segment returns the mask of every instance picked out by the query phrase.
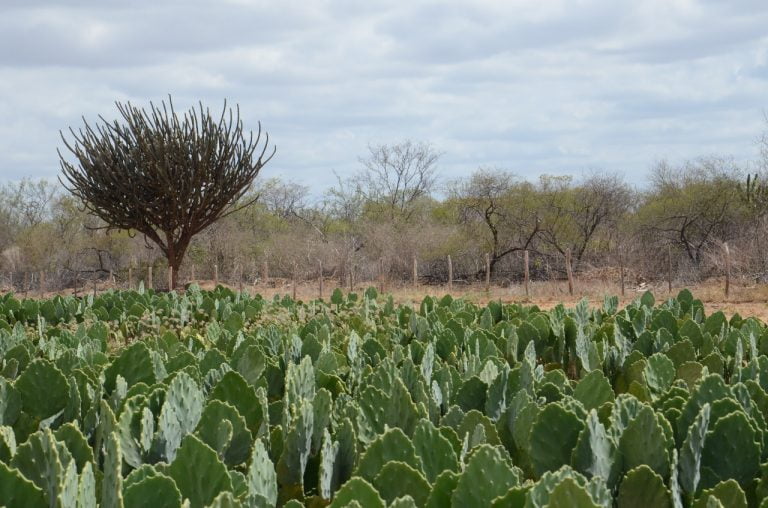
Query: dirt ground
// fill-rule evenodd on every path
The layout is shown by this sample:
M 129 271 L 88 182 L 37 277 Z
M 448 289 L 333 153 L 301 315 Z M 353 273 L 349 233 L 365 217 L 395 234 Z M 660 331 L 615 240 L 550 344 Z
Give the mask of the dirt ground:
M 454 284 L 451 294 L 481 304 L 493 300 L 509 303 L 514 302 L 535 304 L 544 309 L 549 309 L 560 303 L 571 307 L 584 297 L 593 305 L 601 305 L 606 294 L 619 296 L 620 288 L 614 281 L 597 280 L 575 281 L 574 294 L 569 296 L 567 282 L 547 281 L 530 283 L 528 298 L 522 285 L 513 285 L 505 287 L 493 286 L 486 292 L 483 284 Z M 688 286 L 673 285 L 670 293 L 666 283 L 650 284 L 644 288 L 626 286 L 624 296 L 620 298 L 621 305 L 627 303 L 650 289 L 659 301 L 676 294 L 685 287 L 691 290 L 695 297 L 702 300 L 708 313 L 721 310 L 729 316 L 738 313 L 744 317 L 754 316 L 768 323 L 768 284 L 758 284 L 732 281 L 728 297 L 724 294 L 724 281 L 714 279 L 704 283 Z M 382 286 L 386 293 L 391 293 L 397 303 L 418 304 L 425 295 L 442 296 L 448 293 L 447 285 L 396 285 L 386 283 Z M 290 280 L 274 279 L 267 285 L 259 284 L 229 285 L 233 290 L 242 289 L 251 293 L 259 293 L 268 298 L 278 295 L 293 295 L 294 287 Z M 320 295 L 319 280 L 306 283 L 300 283 L 295 286 L 296 297 L 303 300 L 316 298 Z M 323 296 L 328 299 L 331 293 L 338 285 L 338 281 L 326 280 L 323 285 Z M 382 290 L 381 280 L 355 284 L 354 291 L 361 292 L 371 285 Z M 213 281 L 196 281 L 203 289 L 213 289 Z M 107 284 L 100 284 L 95 290 L 99 292 L 114 287 Z M 73 294 L 73 290 L 66 290 L 59 294 Z M 57 293 L 45 293 L 44 297 L 50 297 Z M 29 297 L 40 297 L 39 293 L 35 294 L 30 293 Z M 91 285 L 87 291 L 94 291 Z M 346 293 L 350 288 L 344 287 Z
M 605 296 L 619 295 L 621 304 L 629 303 L 647 290 L 651 290 L 659 302 L 675 294 L 685 287 L 704 302 L 707 314 L 720 310 L 730 316 L 737 312 L 744 317 L 754 316 L 768 323 L 768 285 L 742 284 L 732 282 L 728 297 L 724 296 L 724 281 L 712 280 L 705 283 L 691 286 L 673 286 L 670 294 L 667 284 L 649 285 L 643 289 L 626 286 L 624 298 L 620 296 L 620 288 L 618 284 L 602 281 L 592 281 L 575 284 L 573 297 L 568 293 L 567 282 L 534 282 L 530 284 L 528 298 L 522 285 L 514 285 L 507 287 L 492 286 L 486 293 L 484 285 L 454 285 L 451 295 L 482 304 L 492 300 L 499 300 L 506 303 L 516 302 L 533 304 L 548 310 L 561 302 L 570 307 L 585 297 L 592 305 L 602 305 Z M 448 286 L 424 285 L 417 287 L 402 285 L 386 285 L 382 286 L 386 293 L 391 293 L 397 303 L 418 304 L 425 295 L 442 296 L 448 293 Z M 288 281 L 279 281 L 271 286 L 245 285 L 243 289 L 252 293 L 257 292 L 268 298 L 278 295 L 293 295 L 293 285 Z M 296 298 L 307 300 L 319 297 L 319 283 L 296 285 Z M 338 285 L 333 281 L 325 281 L 322 294 L 326 299 Z M 367 287 L 372 286 L 382 289 L 381 282 L 373 282 L 355 286 L 355 291 L 362 292 Z M 200 281 L 201 286 L 207 289 L 213 287 L 212 281 Z M 343 288 L 345 292 L 350 288 Z

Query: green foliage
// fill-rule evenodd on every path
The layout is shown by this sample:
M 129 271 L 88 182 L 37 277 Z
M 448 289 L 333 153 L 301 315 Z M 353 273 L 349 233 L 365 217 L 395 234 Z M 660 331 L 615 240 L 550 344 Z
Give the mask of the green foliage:
M 333 501 L 330 505 L 331 508 L 341 508 L 347 506 L 353 502 L 358 503 L 360 507 L 385 508 L 386 505 L 379 494 L 372 485 L 362 478 L 354 477 L 343 486 L 337 493 Z
M 256 440 L 251 458 L 247 476 L 246 476 L 248 488 L 248 500 L 251 505 L 261 508 L 273 508 L 277 501 L 278 492 L 277 479 L 274 466 L 261 440 Z
M 585 425 L 584 421 L 574 412 L 558 403 L 548 404 L 539 414 L 530 432 L 530 453 L 536 474 L 540 476 L 547 471 L 559 469 L 561 465 L 570 464 L 572 454 L 580 434 Z M 552 438 L 557 435 L 557 439 Z
M 574 388 L 573 397 L 577 400 L 582 403 L 587 410 L 593 409 L 597 409 L 604 404 L 613 401 L 615 396 L 610 384 L 602 372 L 598 370 L 594 370 L 581 379 Z
M 146 505 L 150 499 L 153 507 L 164 508 L 177 508 L 181 507 L 182 499 L 181 494 L 174 481 L 170 477 L 159 474 L 134 483 L 123 490 L 124 508 L 140 508 Z
M 0 350 L 9 369 L 0 369 L 0 498 L 7 504 L 89 507 L 152 506 L 189 507 L 364 506 L 740 506 L 764 499 L 768 398 L 764 377 L 768 362 L 754 337 L 768 337 L 768 329 L 759 321 L 707 316 L 684 294 L 659 306 L 649 294 L 621 310 L 612 301 L 600 309 L 559 307 L 547 313 L 517 305 L 476 306 L 462 300 L 426 298 L 417 312 L 370 293 L 360 299 L 343 297 L 336 303 L 261 300 L 219 289 L 207 293 L 195 288 L 180 296 L 116 292 L 73 302 L 84 308 L 70 314 L 59 301 L 17 304 L 41 330 L 0 325 Z M 110 342 L 115 328 L 146 321 L 147 328 L 125 348 Z
M 0 462 L 0 498 L 5 506 L 31 507 L 44 506 L 47 504 L 42 490 L 33 483 L 27 479 L 18 470 L 11 468 Z
M 498 448 L 483 444 L 474 450 L 468 461 L 466 466 L 458 481 L 451 498 L 452 506 L 489 506 L 492 500 L 504 494 L 512 487 L 517 486 L 520 482 L 520 472 L 511 466 L 504 453 Z
M 649 507 L 668 508 L 672 508 L 672 503 L 670 495 L 665 485 L 663 478 L 646 465 L 642 465 L 627 472 L 619 487 L 618 504 L 619 508 L 645 508 Z
M 173 462 L 168 469 L 168 474 L 175 482 L 181 494 L 183 499 L 189 499 L 192 506 L 205 506 L 211 503 L 220 492 L 232 490 L 231 480 L 225 465 L 217 457 L 216 452 L 192 434 L 188 434 L 184 439 Z
M 69 397 L 68 382 L 64 375 L 49 361 L 42 359 L 36 359 L 30 363 L 15 382 L 14 387 L 20 397 L 23 411 L 32 418 L 43 420 L 52 416 L 64 410 Z
M 426 502 L 429 494 L 430 488 L 429 484 L 422 474 L 407 464 L 395 461 L 391 461 L 386 463 L 377 475 L 373 482 L 374 487 L 378 490 L 384 500 L 390 505 L 396 499 L 405 496 L 409 496 L 416 502 L 417 506 L 423 506 Z

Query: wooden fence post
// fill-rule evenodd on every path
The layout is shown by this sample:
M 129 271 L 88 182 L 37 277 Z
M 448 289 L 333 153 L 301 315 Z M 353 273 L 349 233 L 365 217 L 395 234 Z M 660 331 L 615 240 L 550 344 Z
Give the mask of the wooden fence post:
M 671 293 L 672 291 L 672 259 L 671 246 L 668 246 L 668 265 L 667 270 L 668 288 L 668 292 Z
M 296 285 L 297 284 L 296 277 L 297 266 L 296 262 L 293 263 L 292 278 L 292 298 L 295 302 L 296 298 L 296 294 L 297 290 Z
M 168 291 L 171 292 L 174 290 L 173 283 L 173 270 L 172 266 L 168 266 L 167 273 L 167 279 Z
M 565 257 L 566 269 L 568 281 L 568 285 L 569 295 L 573 296 L 574 289 L 572 269 L 571 262 L 571 252 L 570 248 L 566 249 Z
M 44 271 L 41 270 L 40 273 L 39 282 L 39 286 L 40 296 L 42 299 L 45 291 L 45 276 Z
M 625 295 L 625 278 L 624 269 L 623 256 L 620 248 L 619 250 L 619 256 L 620 274 L 620 278 L 621 296 L 624 297 Z
M 453 269 L 451 257 L 450 255 L 447 256 L 448 270 L 448 292 L 451 293 L 453 288 L 452 281 L 453 283 Z
M 413 266 L 412 271 L 413 269 L 412 275 L 413 287 L 416 288 L 418 287 L 418 264 L 416 256 L 414 256 L 413 259 Z
M 319 298 L 322 299 L 323 297 L 323 269 L 322 260 L 319 260 Z
M 214 287 L 217 287 L 219 283 L 218 269 L 218 265 L 216 264 L 214 264 Z
M 524 283 L 526 299 L 530 298 L 529 297 L 529 251 L 526 249 L 524 252 Z
M 379 263 L 379 293 L 383 295 L 385 287 L 384 280 L 384 260 L 380 258 Z
M 129 266 L 128 271 L 128 290 L 132 290 L 133 288 L 133 270 L 132 266 Z
M 490 290 L 490 257 L 489 253 L 485 253 L 485 290 L 487 294 Z
M 727 298 L 729 295 L 730 286 L 731 266 L 730 252 L 729 247 L 727 243 L 724 244 L 725 256 L 726 275 L 725 282 L 725 297 Z
M 147 289 L 152 289 L 153 287 L 153 266 L 149 264 L 148 268 L 147 273 L 148 271 L 147 280 Z

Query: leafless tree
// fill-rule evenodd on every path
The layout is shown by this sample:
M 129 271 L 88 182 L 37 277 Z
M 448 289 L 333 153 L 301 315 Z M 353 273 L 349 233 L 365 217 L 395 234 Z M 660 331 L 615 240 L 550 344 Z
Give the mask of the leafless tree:
M 441 155 L 428 143 L 418 143 L 408 140 L 393 145 L 368 145 L 369 155 L 359 159 L 364 169 L 352 179 L 356 188 L 370 201 L 384 204 L 390 212 L 390 219 L 399 216 L 408 222 L 414 214 L 414 205 L 419 199 L 429 196 L 435 186 L 437 163 Z
M 660 239 L 667 244 L 678 246 L 694 266 L 700 266 L 705 250 L 714 244 L 732 239 L 740 230 L 736 225 L 741 220 L 746 208 L 739 195 L 739 184 L 741 180 L 741 170 L 728 159 L 709 157 L 687 162 L 679 168 L 662 161 L 654 169 L 651 176 L 652 185 L 638 211 L 638 219 L 650 242 Z
M 450 195 L 457 203 L 460 221 L 469 227 L 470 231 L 476 231 L 477 222 L 484 225 L 484 242 L 490 252 L 490 268 L 493 273 L 498 262 L 510 254 L 531 248 L 541 231 L 535 192 L 529 182 L 517 181 L 512 173 L 497 169 L 479 168 L 468 179 L 455 182 L 450 186 Z
M 542 228 L 542 240 L 560 254 L 570 249 L 576 262 L 580 262 L 601 228 L 614 228 L 617 223 L 632 206 L 632 191 L 619 175 L 593 172 L 580 182 L 573 184 L 570 178 L 542 178 L 540 190 L 546 210 L 544 214 L 545 222 Z

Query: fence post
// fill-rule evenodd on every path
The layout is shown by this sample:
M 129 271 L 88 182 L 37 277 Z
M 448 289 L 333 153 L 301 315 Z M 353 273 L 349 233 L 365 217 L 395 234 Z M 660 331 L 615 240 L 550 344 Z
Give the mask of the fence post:
M 573 276 L 572 272 L 571 259 L 571 251 L 569 247 L 566 251 L 565 255 L 566 269 L 568 281 L 568 285 L 569 295 L 573 296 L 574 289 Z
M 619 252 L 620 277 L 620 281 L 621 295 L 623 298 L 625 295 L 625 279 L 624 268 L 623 257 L 622 252 L 620 247 Z
M 128 290 L 132 290 L 133 288 L 133 270 L 132 266 L 129 266 L 128 271 Z
M 450 255 L 447 256 L 448 270 L 448 292 L 451 293 L 453 288 L 452 284 L 453 280 L 453 269 L 451 257 Z
M 171 292 L 174 290 L 173 283 L 173 270 L 172 266 L 169 265 L 167 271 L 167 279 L 168 291 Z
M 668 245 L 668 265 L 667 270 L 668 288 L 668 292 L 671 293 L 672 291 L 672 260 L 671 245 Z
M 379 293 L 383 295 L 385 287 L 384 279 L 385 275 L 384 274 L 384 260 L 380 258 L 379 263 Z
M 485 256 L 485 290 L 487 294 L 490 290 L 490 257 L 489 253 L 486 253 Z
M 214 287 L 217 287 L 219 283 L 218 269 L 218 265 L 216 264 L 214 264 Z
M 529 297 L 529 251 L 526 249 L 524 252 L 524 283 L 526 299 L 530 298 Z
M 148 271 L 147 280 L 147 289 L 152 289 L 153 287 L 153 266 L 149 264 L 148 268 L 147 273 Z
M 40 297 L 43 298 L 45 290 L 45 276 L 44 271 L 41 270 L 40 272 L 39 285 Z
M 296 283 L 297 285 L 296 279 L 296 275 L 297 267 L 296 262 L 293 263 L 292 278 L 292 298 L 295 302 L 296 298 Z
M 319 298 L 322 299 L 323 297 L 323 269 L 322 260 L 319 260 Z
M 727 298 L 729 295 L 730 286 L 731 266 L 730 251 L 727 242 L 724 244 L 725 256 L 726 273 L 725 286 L 725 297 Z
M 413 266 L 412 270 L 413 287 L 416 288 L 418 287 L 418 264 L 416 256 L 413 256 Z

